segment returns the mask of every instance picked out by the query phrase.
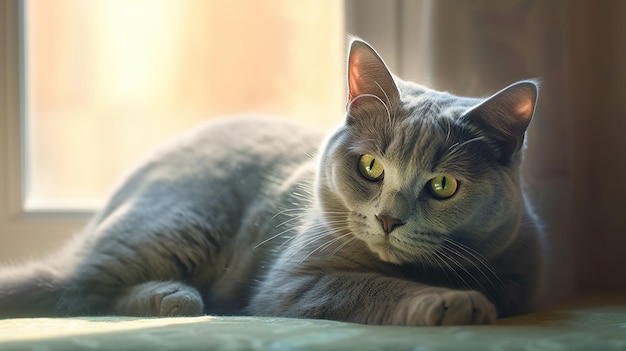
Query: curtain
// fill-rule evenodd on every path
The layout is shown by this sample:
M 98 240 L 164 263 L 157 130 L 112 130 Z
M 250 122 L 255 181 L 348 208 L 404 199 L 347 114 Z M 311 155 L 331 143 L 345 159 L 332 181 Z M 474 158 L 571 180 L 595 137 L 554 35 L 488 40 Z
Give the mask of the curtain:
M 406 57 L 414 57 L 415 67 L 410 67 L 411 63 L 404 63 L 413 76 L 407 77 L 437 89 L 477 96 L 491 94 L 516 81 L 529 78 L 540 78 L 541 86 L 537 113 L 528 133 L 524 172 L 527 189 L 544 224 L 549 241 L 548 290 L 553 299 L 584 291 L 626 289 L 626 275 L 622 270 L 626 265 L 626 141 L 626 123 L 626 1 L 616 0 L 589 1 L 545 0 L 479 0 L 467 1 L 445 0 L 423 0 L 417 5 L 413 2 L 399 2 L 402 8 L 421 11 L 402 16 L 420 22 L 402 26 L 413 30 L 403 32 L 404 42 L 414 37 L 416 43 Z

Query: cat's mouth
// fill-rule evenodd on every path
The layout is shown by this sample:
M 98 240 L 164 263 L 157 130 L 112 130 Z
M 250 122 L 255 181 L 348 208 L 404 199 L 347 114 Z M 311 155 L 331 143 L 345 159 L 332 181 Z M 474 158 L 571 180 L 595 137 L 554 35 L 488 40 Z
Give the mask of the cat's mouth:
M 365 240 L 370 250 L 377 254 L 381 260 L 395 264 L 403 264 L 430 261 L 432 258 L 437 256 L 441 246 L 441 240 L 434 239 L 430 234 L 414 233 L 410 236 L 405 233 L 392 233 L 385 235 L 370 235 Z

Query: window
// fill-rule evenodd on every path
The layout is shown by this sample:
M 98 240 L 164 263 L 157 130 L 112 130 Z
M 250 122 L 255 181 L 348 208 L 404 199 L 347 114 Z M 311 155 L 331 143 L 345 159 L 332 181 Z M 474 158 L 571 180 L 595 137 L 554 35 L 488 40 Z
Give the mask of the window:
M 58 0 L 53 2 L 41 1 L 26 1 L 24 6 L 25 90 L 25 162 L 27 173 L 25 188 L 25 207 L 33 209 L 68 208 L 98 208 L 111 187 L 133 163 L 157 144 L 204 121 L 226 115 L 251 112 L 284 116 L 325 126 L 338 123 L 344 103 L 343 68 L 344 42 L 342 3 L 335 1 L 284 1 L 262 2 L 254 0 L 223 1 L 165 0 L 108 0 L 104 1 Z
M 0 264 L 43 254 L 60 246 L 74 233 L 80 230 L 115 182 L 128 167 L 155 145 L 175 134 L 209 119 L 237 113 L 256 112 L 292 118 L 327 127 L 339 123 L 345 105 L 344 70 L 345 38 L 343 1 L 279 1 L 262 4 L 255 0 L 217 1 L 138 0 L 134 1 L 114 0 L 99 1 L 61 0 L 52 2 L 8 0 L 0 3 L 0 175 Z

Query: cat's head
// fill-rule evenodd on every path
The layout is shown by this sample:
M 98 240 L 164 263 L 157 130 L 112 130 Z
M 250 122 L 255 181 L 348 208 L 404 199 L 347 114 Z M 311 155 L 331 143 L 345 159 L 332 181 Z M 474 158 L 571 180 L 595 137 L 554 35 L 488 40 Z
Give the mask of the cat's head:
M 320 206 L 329 223 L 338 231 L 347 228 L 383 260 L 392 263 L 431 262 L 445 253 L 444 246 L 455 246 L 456 251 L 465 250 L 488 257 L 498 253 L 514 238 L 522 221 L 524 202 L 520 187 L 519 169 L 524 135 L 534 113 L 538 87 L 532 80 L 516 83 L 486 99 L 466 98 L 432 90 L 394 77 L 374 50 L 366 43 L 356 40 L 351 43 L 348 65 L 349 96 L 345 122 L 327 141 L 322 153 L 317 185 Z

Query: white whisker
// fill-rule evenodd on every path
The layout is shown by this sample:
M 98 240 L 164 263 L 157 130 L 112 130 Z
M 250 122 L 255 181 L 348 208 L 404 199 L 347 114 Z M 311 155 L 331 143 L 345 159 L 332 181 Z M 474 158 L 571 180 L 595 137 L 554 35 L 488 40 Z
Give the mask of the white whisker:
M 437 257 L 445 264 L 449 271 L 450 271 L 465 284 L 466 287 L 470 287 L 470 286 L 456 270 L 451 266 L 450 265 L 446 259 L 442 258 L 439 254 L 443 255 L 444 257 L 449 259 L 449 256 L 442 252 L 439 252 L 433 251 L 433 254 Z
M 391 101 L 389 97 L 385 91 L 376 80 L 375 82 L 374 82 L 384 95 L 388 103 L 391 103 Z M 385 107 L 387 113 L 388 119 L 390 126 L 392 123 L 392 121 L 389 106 L 388 108 L 387 104 L 383 103 L 383 104 Z
M 271 221 L 272 220 L 281 215 L 286 214 L 290 212 L 299 212 L 306 213 L 306 210 L 301 208 L 288 208 L 290 209 L 285 209 L 276 213 L 276 214 L 271 217 Z
M 314 230 L 316 229 L 308 228 L 305 234 L 299 234 L 302 235 L 306 235 L 306 237 L 301 239 L 301 241 L 297 243 L 299 246 L 285 258 L 284 262 L 290 261 L 293 257 L 306 248 L 317 242 L 321 239 L 328 236 L 334 236 L 344 231 L 348 231 L 349 229 L 347 225 L 342 227 L 333 228 L 331 229 L 321 223 L 320 225 L 314 226 L 319 228 L 319 232 Z M 313 250 L 303 259 L 299 262 L 302 262 L 315 252 L 328 246 L 337 241 L 337 237 L 335 237 L 318 246 L 318 247 Z M 293 242 L 293 237 L 288 240 Z M 342 237 L 347 234 L 343 234 L 339 236 Z M 349 234 L 350 232 L 346 233 Z
M 386 112 L 390 123 L 391 123 L 391 113 L 389 108 L 385 102 L 379 97 L 373 94 L 360 94 L 353 98 L 350 102 L 348 106 L 348 109 L 357 99 L 368 97 L 373 98 L 381 103 L 385 109 Z
M 344 247 L 348 245 L 350 243 L 356 239 L 355 235 L 354 237 L 353 235 L 351 238 L 345 241 L 334 250 L 331 252 L 330 256 L 334 256 L 337 253 Z
M 353 234 L 350 232 L 347 233 L 334 238 L 319 246 L 310 252 L 303 258 L 300 260 L 300 264 L 301 263 L 305 261 L 312 255 L 317 252 L 320 252 L 331 246 L 331 245 L 344 238 Z
M 476 282 L 481 289 L 484 290 L 484 287 L 480 281 L 475 277 L 471 273 L 463 264 L 456 259 L 450 255 L 446 253 L 446 251 L 452 253 L 456 254 L 456 255 L 461 257 L 463 258 L 465 257 L 461 256 L 453 250 L 452 250 L 448 247 L 443 246 L 443 248 L 447 250 L 439 252 L 448 260 L 459 268 Z M 470 288 L 472 287 L 466 283 L 467 287 Z
M 255 249 L 270 241 L 275 239 L 292 230 L 296 229 L 295 227 L 291 227 L 272 236 L 262 241 L 256 245 L 255 245 L 253 249 Z
M 449 246 L 444 246 L 449 252 L 453 253 L 459 257 L 465 260 L 474 266 L 478 271 L 487 281 L 491 286 L 499 292 L 500 290 L 499 286 L 494 283 L 485 272 L 484 269 L 487 269 L 491 275 L 493 277 L 498 280 L 499 284 L 504 284 L 500 278 L 495 271 L 487 261 L 479 254 L 473 250 L 460 243 L 456 242 L 452 240 L 448 240 L 446 243 L 455 245 L 459 249 L 463 250 L 464 252 L 471 256 L 471 257 L 466 256 L 459 251 Z
M 449 147 L 445 156 L 446 157 L 450 157 L 456 153 L 456 152 L 460 151 L 462 147 L 473 142 L 481 141 L 485 139 L 484 137 L 480 136 L 468 140 L 463 142 L 464 143 L 456 143 Z

